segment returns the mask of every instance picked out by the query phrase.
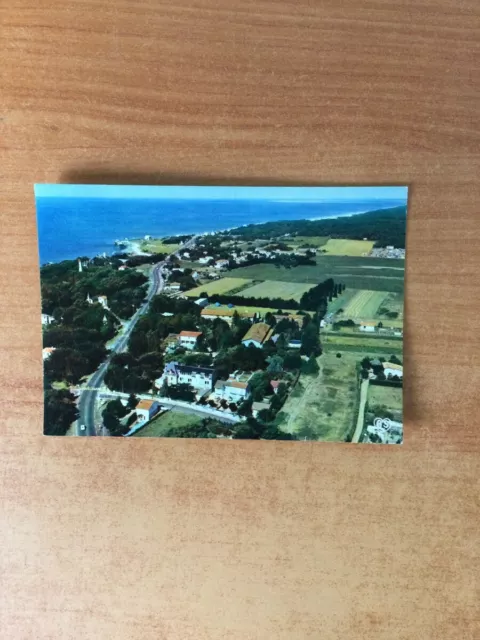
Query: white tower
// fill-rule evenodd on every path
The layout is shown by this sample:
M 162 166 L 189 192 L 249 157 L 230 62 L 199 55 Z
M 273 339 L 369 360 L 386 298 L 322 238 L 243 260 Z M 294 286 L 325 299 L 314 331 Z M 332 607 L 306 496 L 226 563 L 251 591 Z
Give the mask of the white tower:
M 82 263 L 80 259 L 78 259 L 78 272 L 81 273 L 82 273 L 83 269 L 83 267 Z

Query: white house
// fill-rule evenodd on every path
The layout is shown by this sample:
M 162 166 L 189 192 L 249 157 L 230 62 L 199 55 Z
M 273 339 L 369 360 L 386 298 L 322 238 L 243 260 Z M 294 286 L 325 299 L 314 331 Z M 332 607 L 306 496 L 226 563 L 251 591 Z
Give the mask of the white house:
M 215 393 L 217 396 L 230 402 L 240 402 L 248 398 L 250 394 L 250 389 L 247 381 L 234 379 L 230 377 L 227 381 L 223 380 L 217 382 L 215 386 Z
M 153 400 L 142 399 L 138 403 L 135 409 L 139 422 L 146 422 L 152 419 L 160 409 L 160 405 L 157 401 Z
M 222 269 L 227 267 L 229 263 L 229 261 L 225 259 L 221 259 L 216 261 L 215 266 L 216 269 Z
M 208 264 L 211 260 L 215 259 L 211 256 L 204 256 L 200 258 L 199 258 L 198 262 L 201 264 Z
M 190 257 L 190 253 L 187 251 L 186 251 L 182 254 L 182 258 L 187 259 L 191 258 Z
M 191 350 L 195 349 L 199 338 L 202 334 L 202 332 L 194 331 L 188 331 L 183 330 L 179 334 L 178 342 L 181 347 Z
M 288 346 L 290 348 L 296 348 L 300 349 L 302 345 L 301 340 L 297 339 L 293 339 L 289 341 Z
M 107 296 L 103 295 L 99 295 L 97 298 L 97 301 L 104 307 L 102 308 L 108 309 L 108 301 Z
M 208 305 L 208 298 L 200 298 L 195 301 L 195 304 L 203 308 Z
M 403 378 L 403 366 L 395 363 L 389 362 L 383 362 L 384 373 L 387 378 L 391 376 L 391 377 L 395 376 L 399 378 Z
M 373 321 L 365 321 L 361 323 L 359 327 L 360 331 L 367 332 L 374 332 L 376 331 L 377 323 Z
M 214 368 L 184 365 L 175 361 L 166 364 L 164 370 L 162 377 L 155 381 L 155 386 L 160 388 L 165 381 L 170 385 L 188 384 L 198 391 L 204 392 L 213 388 L 215 373 Z
M 54 322 L 55 321 L 53 316 L 46 314 L 42 313 L 41 316 L 41 322 L 42 326 L 45 326 L 50 324 Z
M 164 290 L 167 292 L 173 292 L 180 291 L 181 287 L 180 283 L 172 282 L 165 285 Z
M 266 342 L 272 337 L 273 333 L 273 329 L 269 325 L 265 323 L 259 322 L 260 323 L 253 324 L 244 336 L 242 340 L 242 344 L 247 347 L 253 345 L 256 347 L 261 348 L 265 342 Z

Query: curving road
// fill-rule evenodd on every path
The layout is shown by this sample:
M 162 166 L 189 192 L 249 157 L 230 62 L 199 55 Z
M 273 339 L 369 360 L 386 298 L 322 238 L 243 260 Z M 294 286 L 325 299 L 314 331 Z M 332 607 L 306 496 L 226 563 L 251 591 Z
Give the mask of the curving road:
M 163 290 L 165 283 L 162 273 L 163 269 L 170 257 L 178 255 L 178 252 L 190 248 L 194 244 L 198 236 L 194 236 L 179 249 L 168 255 L 165 260 L 155 265 L 152 271 L 152 278 L 145 302 L 141 305 L 126 324 L 124 332 L 117 340 L 112 348 L 106 361 L 102 363 L 88 381 L 84 390 L 81 391 L 78 404 L 79 416 L 76 423 L 75 434 L 79 436 L 98 436 L 95 425 L 95 411 L 98 392 L 103 383 L 112 356 L 125 350 L 132 332 L 140 317 L 148 310 L 151 300 Z

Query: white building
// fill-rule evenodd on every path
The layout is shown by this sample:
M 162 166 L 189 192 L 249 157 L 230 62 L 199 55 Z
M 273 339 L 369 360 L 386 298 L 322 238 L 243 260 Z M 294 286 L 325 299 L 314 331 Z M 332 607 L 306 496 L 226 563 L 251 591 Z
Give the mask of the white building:
M 236 371 L 226 380 L 220 380 L 215 383 L 215 394 L 218 398 L 237 403 L 247 399 L 250 395 L 250 390 L 249 381 L 253 374 L 240 371 Z
M 54 322 L 55 321 L 53 316 L 46 314 L 42 313 L 41 316 L 41 322 L 42 326 L 45 326 L 50 324 Z
M 175 292 L 180 291 L 181 287 L 181 286 L 179 283 L 173 282 L 165 285 L 164 290 L 164 291 L 169 292 Z
M 187 384 L 192 386 L 196 390 L 202 392 L 213 389 L 215 373 L 214 368 L 184 365 L 174 361 L 166 364 L 163 375 L 159 379 L 155 381 L 155 386 L 160 388 L 166 380 L 168 385 L 172 385 Z
M 194 331 L 180 331 L 178 341 L 181 347 L 191 350 L 195 349 L 199 338 L 202 334 L 202 332 Z
M 160 409 L 160 405 L 157 401 L 153 400 L 142 399 L 138 403 L 135 409 L 137 416 L 139 422 L 146 422 L 152 419 Z
M 399 378 L 403 378 L 403 366 L 395 363 L 389 362 L 383 362 L 384 373 L 387 378 L 395 376 Z
M 97 297 L 98 304 L 99 303 L 100 303 L 104 309 L 108 309 L 108 301 L 107 296 L 103 295 L 101 295 Z
M 377 324 L 374 322 L 367 322 L 367 321 L 361 323 L 359 329 L 364 332 L 375 332 Z
M 225 259 L 221 259 L 216 261 L 215 266 L 216 269 L 222 269 L 227 267 L 229 263 L 229 261 Z
M 198 262 L 201 264 L 208 264 L 210 261 L 214 259 L 212 256 L 206 256 L 199 258 Z

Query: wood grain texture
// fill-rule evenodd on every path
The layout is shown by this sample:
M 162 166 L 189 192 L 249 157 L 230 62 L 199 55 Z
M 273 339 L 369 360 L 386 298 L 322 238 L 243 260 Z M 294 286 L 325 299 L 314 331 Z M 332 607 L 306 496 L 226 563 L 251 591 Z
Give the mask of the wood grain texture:
M 473 640 L 479 637 L 478 558 L 480 375 L 480 281 L 478 0 L 317 0 L 274 1 L 230 0 L 61 0 L 13 1 L 2 5 L 0 124 L 1 230 L 0 240 L 1 458 L 0 630 L 2 639 L 228 640 L 438 640 Z M 59 439 L 42 437 L 42 396 L 36 231 L 32 183 L 49 181 L 167 184 L 351 184 L 394 183 L 411 185 L 407 270 L 406 371 L 406 442 L 403 447 L 206 441 Z

